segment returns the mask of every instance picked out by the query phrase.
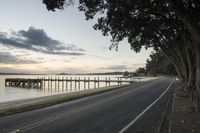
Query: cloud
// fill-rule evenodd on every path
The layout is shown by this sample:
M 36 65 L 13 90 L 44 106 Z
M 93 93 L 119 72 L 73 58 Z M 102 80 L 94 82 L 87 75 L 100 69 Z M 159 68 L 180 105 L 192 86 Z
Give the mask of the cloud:
M 7 52 L 0 52 L 0 64 L 37 64 L 41 62 L 39 61 L 32 60 L 26 59 L 22 59 L 18 57 L 14 56 Z
M 5 46 L 9 46 L 22 49 L 30 50 L 47 54 L 66 55 L 84 55 L 84 53 L 82 53 L 86 50 L 77 47 L 77 46 L 70 44 L 64 44 L 64 43 L 57 40 L 53 39 L 47 35 L 47 33 L 42 29 L 37 29 L 33 27 L 30 27 L 27 31 L 23 30 L 22 30 L 15 32 L 16 31 L 8 32 L 0 32 L 0 44 L 4 45 Z
M 114 70 L 124 70 L 129 69 L 127 66 L 123 65 L 119 65 L 117 66 L 118 65 L 114 66 L 107 67 L 107 69 Z

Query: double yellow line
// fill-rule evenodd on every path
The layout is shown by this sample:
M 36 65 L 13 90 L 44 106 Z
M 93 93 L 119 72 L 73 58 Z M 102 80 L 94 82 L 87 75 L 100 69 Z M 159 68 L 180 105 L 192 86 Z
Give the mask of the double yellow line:
M 91 104 L 87 106 L 83 106 L 70 112 L 55 116 L 53 116 L 49 118 L 33 123 L 20 128 L 13 131 L 11 131 L 15 133 L 22 132 L 33 129 L 34 128 L 38 127 L 51 122 L 61 119 L 65 118 L 70 116 L 81 112 L 82 111 L 83 111 L 87 110 L 91 108 L 99 105 L 113 100 L 124 96 L 128 95 L 142 87 L 146 86 L 148 85 L 143 85 L 145 86 L 140 86 L 140 87 L 131 91 L 129 91 L 125 93 L 121 94 L 108 98 L 104 100 L 102 100 L 98 102 Z

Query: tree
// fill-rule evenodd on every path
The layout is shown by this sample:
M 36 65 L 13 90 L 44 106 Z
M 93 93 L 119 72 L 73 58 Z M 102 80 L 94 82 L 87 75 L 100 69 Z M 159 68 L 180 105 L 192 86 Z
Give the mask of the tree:
M 176 72 L 174 67 L 172 63 L 165 57 L 161 51 L 157 52 L 155 52 L 151 53 L 150 58 L 151 59 L 147 59 L 146 68 L 146 73 L 151 75 L 162 74 L 172 75 L 176 75 Z
M 143 73 L 143 75 L 146 71 L 145 68 L 139 67 L 141 68 L 136 69 L 136 73 Z
M 129 77 L 130 75 L 131 74 L 127 71 L 125 71 L 123 75 L 123 77 Z
M 94 29 L 102 31 L 103 35 L 112 35 L 112 43 L 111 48 L 113 47 L 118 48 L 118 43 L 123 40 L 127 38 L 131 46 L 134 51 L 139 52 L 143 46 L 146 48 L 153 47 L 157 51 L 162 51 L 163 55 L 165 55 L 167 59 L 169 59 L 174 66 L 180 79 L 184 82 L 185 89 L 200 89 L 200 62 L 199 29 L 199 18 L 192 18 L 193 15 L 191 13 L 197 14 L 200 8 L 198 0 L 162 0 L 164 1 L 156 0 L 92 0 L 94 1 L 86 0 L 79 0 L 79 10 L 84 12 L 87 20 L 92 19 L 97 14 L 102 14 L 104 15 L 99 15 L 98 22 L 94 25 Z M 43 1 L 47 6 L 48 11 L 49 10 L 55 11 L 56 6 L 48 6 L 52 4 L 47 4 Z M 57 9 L 62 9 L 59 4 Z M 53 2 L 51 3 L 55 4 L 58 2 Z
M 154 3 L 152 5 L 153 8 L 155 3 L 159 4 L 161 8 L 163 4 L 169 5 L 168 6 L 168 8 L 171 8 L 177 15 L 187 27 L 191 33 L 192 34 L 193 34 L 196 40 L 200 42 L 200 26 L 199 24 L 200 20 L 199 15 L 200 1 L 198 0 L 165 0 L 161 1 L 159 0 L 155 0 L 147 1 L 149 0 L 143 1 L 145 0 L 138 1 L 140 0 L 135 0 L 134 4 L 135 3 L 143 3 L 143 5 L 144 5 L 148 2 Z M 92 14 L 93 14 L 104 9 L 109 8 L 105 6 L 112 2 L 113 1 L 107 0 L 96 0 L 92 1 L 86 0 L 79 0 L 81 6 L 79 7 L 87 7 L 92 8 L 96 6 L 100 6 L 97 8 L 100 10 L 95 10 L 89 12 Z M 63 9 L 64 5 L 68 5 L 73 4 L 73 0 L 43 0 L 43 2 L 46 6 L 48 10 L 55 11 L 55 9 Z M 118 4 L 123 2 L 123 0 L 119 1 L 116 1 L 112 3 L 119 3 Z M 132 3 L 130 2 L 129 2 L 130 4 Z

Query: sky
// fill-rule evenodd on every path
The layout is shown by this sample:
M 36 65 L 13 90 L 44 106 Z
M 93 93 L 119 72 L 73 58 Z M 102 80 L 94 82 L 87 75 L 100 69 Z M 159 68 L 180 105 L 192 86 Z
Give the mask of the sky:
M 100 31 L 94 30 L 92 26 L 95 24 L 96 20 L 86 21 L 83 12 L 79 12 L 77 8 L 79 2 L 77 2 L 72 6 L 67 7 L 63 10 L 58 10 L 54 12 L 47 11 L 46 6 L 42 4 L 42 0 L 14 0 L 10 1 L 6 0 L 1 0 L 0 13 L 1 18 L 0 21 L 0 72 L 35 73 L 48 73 L 52 74 L 57 73 L 83 73 L 125 71 L 133 71 L 140 67 L 144 67 L 147 59 L 152 51 L 151 49 L 148 50 L 142 49 L 140 53 L 136 53 L 130 49 L 130 44 L 128 44 L 127 40 L 120 42 L 118 51 L 109 49 L 111 37 L 109 36 L 103 36 Z

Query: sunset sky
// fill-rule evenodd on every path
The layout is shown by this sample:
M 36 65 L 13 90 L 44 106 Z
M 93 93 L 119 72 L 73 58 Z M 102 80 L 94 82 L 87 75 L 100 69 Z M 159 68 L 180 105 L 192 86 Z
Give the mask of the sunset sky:
M 78 2 L 73 6 L 67 7 L 64 11 L 48 12 L 44 4 L 42 4 L 42 0 L 1 0 L 0 13 L 1 18 L 0 21 L 0 72 L 17 72 L 40 73 L 58 73 L 62 72 L 75 73 L 103 72 L 118 71 L 133 71 L 137 68 L 145 65 L 146 60 L 151 52 L 151 50 L 143 50 L 139 53 L 135 53 L 134 51 L 130 50 L 130 46 L 125 39 L 119 46 L 119 51 L 109 50 L 110 42 L 111 38 L 102 36 L 101 32 L 93 30 L 92 26 L 96 21 L 94 20 L 86 21 L 82 12 L 79 12 L 77 8 Z

